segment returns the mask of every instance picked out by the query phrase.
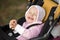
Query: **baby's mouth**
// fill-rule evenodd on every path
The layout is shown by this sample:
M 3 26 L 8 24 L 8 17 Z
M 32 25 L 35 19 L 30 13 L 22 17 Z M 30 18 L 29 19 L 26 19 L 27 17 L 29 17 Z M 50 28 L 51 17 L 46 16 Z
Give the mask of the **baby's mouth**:
M 29 17 L 27 18 L 33 20 L 35 20 L 33 18 Z

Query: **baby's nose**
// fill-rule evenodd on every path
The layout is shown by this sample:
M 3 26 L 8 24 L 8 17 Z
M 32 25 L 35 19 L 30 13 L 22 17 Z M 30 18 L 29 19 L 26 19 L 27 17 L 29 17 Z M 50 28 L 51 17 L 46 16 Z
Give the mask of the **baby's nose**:
M 32 15 L 31 13 L 32 17 L 34 16 L 33 12 Z

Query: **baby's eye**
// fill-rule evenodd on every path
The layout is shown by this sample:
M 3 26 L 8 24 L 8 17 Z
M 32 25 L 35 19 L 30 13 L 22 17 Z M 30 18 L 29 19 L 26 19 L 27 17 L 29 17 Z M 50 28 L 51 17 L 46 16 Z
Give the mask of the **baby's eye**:
M 35 13 L 32 14 L 35 16 L 37 16 L 37 14 Z
M 28 13 L 31 14 L 30 10 Z

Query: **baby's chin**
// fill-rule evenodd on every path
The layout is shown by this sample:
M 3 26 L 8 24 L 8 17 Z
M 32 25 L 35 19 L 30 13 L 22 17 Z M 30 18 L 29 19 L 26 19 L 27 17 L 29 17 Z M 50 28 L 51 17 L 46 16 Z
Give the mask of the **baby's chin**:
M 33 23 L 33 21 L 28 21 L 30 20 L 26 21 L 29 23 Z

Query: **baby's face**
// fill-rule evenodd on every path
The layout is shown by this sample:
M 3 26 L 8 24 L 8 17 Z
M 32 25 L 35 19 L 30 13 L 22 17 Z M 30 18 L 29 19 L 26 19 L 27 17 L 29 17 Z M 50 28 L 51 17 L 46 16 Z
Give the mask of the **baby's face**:
M 28 23 L 32 23 L 32 22 L 36 21 L 38 12 L 37 8 L 33 7 L 31 8 L 30 9 L 27 14 L 26 16 L 26 20 Z

